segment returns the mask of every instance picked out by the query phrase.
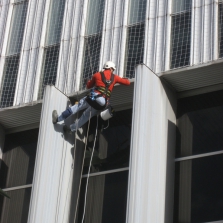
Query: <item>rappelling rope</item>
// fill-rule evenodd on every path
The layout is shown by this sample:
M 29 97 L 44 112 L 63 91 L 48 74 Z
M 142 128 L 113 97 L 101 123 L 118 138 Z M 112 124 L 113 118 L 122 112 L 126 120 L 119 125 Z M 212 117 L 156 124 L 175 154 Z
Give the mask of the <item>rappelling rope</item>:
M 83 223 L 85 215 L 86 206 L 86 202 L 88 187 L 89 178 L 91 166 L 94 152 L 95 148 L 96 139 L 97 135 L 98 125 L 98 114 L 97 117 L 97 123 L 95 135 L 94 143 L 93 147 L 90 161 L 89 166 L 87 177 L 87 179 L 85 191 L 84 207 L 84 209 L 82 219 L 82 223 Z

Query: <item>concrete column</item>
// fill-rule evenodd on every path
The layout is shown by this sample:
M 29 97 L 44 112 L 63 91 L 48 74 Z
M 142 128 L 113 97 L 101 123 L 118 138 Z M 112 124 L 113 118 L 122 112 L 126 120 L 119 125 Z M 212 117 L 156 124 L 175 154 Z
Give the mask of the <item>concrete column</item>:
M 40 122 L 39 136 L 37 148 L 36 161 L 34 173 L 29 215 L 28 220 L 29 223 L 41 222 L 42 223 L 61 223 L 68 222 L 75 214 L 76 207 L 81 175 L 84 152 L 84 147 L 86 138 L 84 130 L 77 131 L 77 137 L 75 145 L 75 134 L 69 135 L 67 134 L 63 135 L 63 123 L 54 125 L 52 123 L 52 112 L 55 108 L 59 114 L 67 108 L 68 101 L 66 96 L 53 86 L 47 86 L 44 93 L 43 104 Z M 66 119 L 66 124 L 71 124 L 73 121 L 73 117 Z M 72 210 L 70 210 L 70 206 L 72 206 Z
M 157 223 L 171 223 L 173 218 L 173 206 L 174 184 L 174 155 L 175 151 L 176 119 L 175 111 L 176 105 L 176 94 L 148 68 L 144 65 L 138 65 L 136 68 L 136 78 L 134 94 L 133 109 L 132 130 L 131 153 L 130 158 L 127 215 L 126 222 L 131 223 L 139 222 L 148 223 L 154 222 Z
M 1 163 L 3 152 L 5 137 L 5 132 L 2 126 L 0 126 L 0 169 L 1 167 Z

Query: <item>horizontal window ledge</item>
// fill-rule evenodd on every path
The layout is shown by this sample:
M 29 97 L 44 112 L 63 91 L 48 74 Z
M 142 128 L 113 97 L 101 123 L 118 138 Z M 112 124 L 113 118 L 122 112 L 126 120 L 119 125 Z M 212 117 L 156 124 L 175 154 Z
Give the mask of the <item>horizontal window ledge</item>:
M 176 162 L 184 161 L 194 159 L 205 157 L 216 155 L 223 154 L 223 150 L 221 151 L 207 153 L 196 155 L 189 156 L 180 158 L 176 158 L 175 161 Z

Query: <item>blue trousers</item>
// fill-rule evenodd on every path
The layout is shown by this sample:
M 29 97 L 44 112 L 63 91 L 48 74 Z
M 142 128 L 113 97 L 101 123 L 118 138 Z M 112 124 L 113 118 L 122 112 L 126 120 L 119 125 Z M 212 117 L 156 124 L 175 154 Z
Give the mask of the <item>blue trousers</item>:
M 76 120 L 75 123 L 71 124 L 70 127 L 72 132 L 83 126 L 90 118 L 99 114 L 100 114 L 100 111 L 97 110 L 90 106 L 86 101 L 86 97 L 85 97 L 81 99 L 78 104 L 73 105 L 75 106 L 70 107 L 63 112 L 61 114 L 58 118 L 58 122 L 65 120 L 68 117 L 73 114 L 75 114 L 80 111 L 85 109 L 85 110 L 79 120 Z M 97 97 L 99 98 L 96 98 L 97 103 L 103 106 L 106 102 L 105 98 L 101 97 Z

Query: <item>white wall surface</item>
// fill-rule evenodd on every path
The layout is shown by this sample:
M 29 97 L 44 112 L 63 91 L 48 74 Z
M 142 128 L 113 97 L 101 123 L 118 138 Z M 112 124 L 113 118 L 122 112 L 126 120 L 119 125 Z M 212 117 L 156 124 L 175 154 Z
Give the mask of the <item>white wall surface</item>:
M 134 94 L 133 109 L 132 131 L 131 152 L 130 161 L 128 199 L 127 216 L 126 222 L 131 223 L 141 222 L 146 223 L 162 223 L 166 222 L 171 223 L 172 221 L 173 202 L 174 164 L 175 138 L 175 130 L 176 118 L 175 114 L 176 102 L 176 94 L 164 83 L 149 69 L 144 65 L 138 65 L 136 68 L 136 78 Z
M 40 125 L 35 168 L 34 173 L 33 184 L 28 222 L 31 223 L 60 223 L 69 222 L 70 215 L 75 216 L 74 215 L 75 209 L 75 204 L 72 203 L 73 207 L 72 213 L 70 214 L 70 207 L 71 197 L 72 195 L 75 202 L 77 199 L 77 194 L 72 194 L 72 189 L 77 193 L 79 185 L 81 168 L 82 166 L 84 141 L 79 138 L 77 142 L 76 152 L 74 152 L 74 142 L 75 134 L 63 136 L 63 122 L 55 125 L 52 124 L 52 112 L 55 108 L 59 114 L 67 108 L 67 97 L 54 87 L 52 86 L 47 86 L 45 90 Z M 73 175 L 75 173 L 75 181 L 72 185 Z M 73 162 L 74 157 L 77 159 L 74 164 L 73 168 Z M 67 122 L 72 122 L 72 120 L 68 118 Z M 78 154 L 76 158 L 75 153 Z
M 0 159 L 2 159 L 4 145 L 5 137 L 5 132 L 2 126 L 0 126 Z M 0 168 L 1 166 L 1 160 L 0 162 Z

